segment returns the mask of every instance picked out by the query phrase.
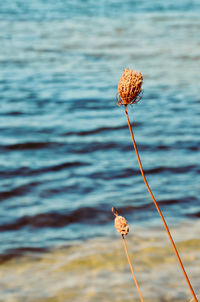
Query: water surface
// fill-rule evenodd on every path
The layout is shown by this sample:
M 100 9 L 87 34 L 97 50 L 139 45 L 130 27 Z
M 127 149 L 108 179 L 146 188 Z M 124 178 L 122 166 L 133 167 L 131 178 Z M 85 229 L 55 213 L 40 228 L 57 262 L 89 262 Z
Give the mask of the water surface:
M 178 274 L 175 262 L 158 215 L 142 180 L 132 145 L 123 108 L 116 106 L 117 84 L 123 69 L 128 66 L 144 73 L 144 92 L 142 102 L 129 108 L 130 116 L 146 176 L 164 214 L 178 241 L 195 288 L 199 292 L 199 199 L 200 167 L 199 163 L 200 137 L 199 123 L 200 41 L 199 1 L 164 1 L 101 1 L 97 3 L 90 1 L 52 1 L 44 2 L 40 0 L 30 2 L 13 0 L 3 2 L 0 9 L 0 173 L 0 249 L 2 265 L 2 301 L 109 301 L 131 301 L 135 294 L 118 235 L 114 229 L 111 209 L 114 205 L 128 220 L 132 229 L 138 228 L 139 232 L 131 233 L 131 241 L 136 240 L 139 252 L 136 266 L 146 301 L 187 301 L 190 297 L 182 276 Z M 148 232 L 147 244 L 142 242 L 142 237 Z M 154 239 L 160 247 L 158 252 L 154 247 Z M 82 262 L 80 250 L 84 250 L 84 258 Z M 135 244 L 130 243 L 134 255 Z M 17 279 L 20 285 L 14 285 Z

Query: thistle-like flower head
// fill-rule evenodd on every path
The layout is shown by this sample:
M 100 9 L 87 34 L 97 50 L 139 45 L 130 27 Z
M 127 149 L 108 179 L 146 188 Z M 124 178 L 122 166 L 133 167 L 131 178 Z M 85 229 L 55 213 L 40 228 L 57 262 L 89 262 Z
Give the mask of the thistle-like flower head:
M 126 105 L 136 103 L 141 99 L 142 95 L 142 89 L 141 89 L 143 81 L 143 77 L 141 73 L 128 68 L 123 71 L 123 73 L 118 84 L 118 96 L 119 94 L 118 101 L 118 105 Z

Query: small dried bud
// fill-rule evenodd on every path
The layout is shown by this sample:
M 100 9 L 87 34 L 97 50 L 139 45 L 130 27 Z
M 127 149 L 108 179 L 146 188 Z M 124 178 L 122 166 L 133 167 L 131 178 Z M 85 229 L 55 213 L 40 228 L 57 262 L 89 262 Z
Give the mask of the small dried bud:
M 127 221 L 124 217 L 120 216 L 116 216 L 115 221 L 115 226 L 119 233 L 120 231 L 121 235 L 127 235 L 129 231 L 129 227 L 127 223 Z
M 139 72 L 133 71 L 128 68 L 126 69 L 125 69 L 119 81 L 118 86 L 118 91 L 119 95 L 118 100 L 118 105 L 126 105 L 136 103 L 140 100 L 142 95 L 142 91 L 141 87 L 143 82 L 143 77 L 141 73 Z

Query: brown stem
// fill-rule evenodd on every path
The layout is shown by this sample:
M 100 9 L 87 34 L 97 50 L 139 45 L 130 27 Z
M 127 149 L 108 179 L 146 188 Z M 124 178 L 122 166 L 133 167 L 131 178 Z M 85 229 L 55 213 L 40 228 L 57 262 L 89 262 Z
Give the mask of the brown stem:
M 135 275 L 133 269 L 130 259 L 128 252 L 127 247 L 125 240 L 124 235 L 122 235 L 123 242 L 126 254 L 130 268 L 131 272 L 132 272 L 133 278 L 137 288 L 138 292 L 138 293 L 140 297 L 141 302 L 143 302 L 143 298 L 139 288 L 139 286 Z
M 133 145 L 135 150 L 139 165 L 142 176 L 146 186 L 153 200 L 157 210 L 163 222 L 165 228 L 167 232 L 172 245 L 174 249 L 174 251 L 176 255 L 182 270 L 189 287 L 192 294 L 195 302 L 199 302 L 198 301 L 195 294 L 190 282 L 190 281 L 185 270 L 182 262 L 176 247 L 170 232 L 166 222 L 160 209 L 148 184 L 145 176 L 144 173 L 139 155 L 133 133 L 129 118 L 127 109 L 127 105 L 124 105 L 125 109 L 125 111 L 129 128 L 132 139 Z

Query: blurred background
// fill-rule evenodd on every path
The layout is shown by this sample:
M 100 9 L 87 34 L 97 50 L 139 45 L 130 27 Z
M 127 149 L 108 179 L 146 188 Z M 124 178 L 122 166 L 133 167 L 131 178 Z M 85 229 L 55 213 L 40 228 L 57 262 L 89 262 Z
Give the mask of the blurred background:
M 45 0 L 3 0 L 0 7 L 0 203 L 0 301 L 17 302 L 62 302 L 139 301 L 126 259 L 121 239 L 113 225 L 114 218 L 111 209 L 114 205 L 130 224 L 130 234 L 127 238 L 127 243 L 141 290 L 145 301 L 189 301 L 192 297 L 177 263 L 161 221 L 143 182 L 133 148 L 123 107 L 116 106 L 117 85 L 124 68 L 128 67 L 142 72 L 144 76 L 143 98 L 139 103 L 128 108 L 146 176 L 170 227 L 184 264 L 196 292 L 200 294 L 200 210 L 199 205 L 200 197 L 200 129 L 199 125 L 200 103 L 200 0 L 168 0 L 164 1 L 150 0 L 103 0 L 97 1 L 87 0 Z

